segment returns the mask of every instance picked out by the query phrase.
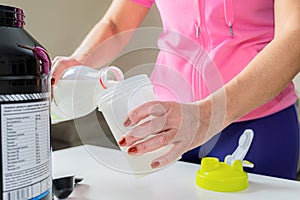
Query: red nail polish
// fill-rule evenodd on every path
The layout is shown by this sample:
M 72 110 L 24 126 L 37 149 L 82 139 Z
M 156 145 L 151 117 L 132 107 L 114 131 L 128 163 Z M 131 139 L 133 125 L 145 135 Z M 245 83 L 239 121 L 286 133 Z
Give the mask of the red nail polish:
M 152 168 L 156 168 L 159 167 L 160 163 L 161 162 L 156 161 L 152 163 L 151 166 Z
M 128 117 L 125 122 L 122 124 L 126 127 L 128 127 L 131 123 L 130 119 Z
M 51 78 L 51 85 L 54 85 L 55 81 L 55 79 L 53 78 Z
M 137 148 L 136 147 L 132 147 L 128 149 L 128 153 L 131 154 L 137 153 Z
M 119 142 L 120 147 L 121 146 L 125 146 L 126 144 L 126 139 L 123 137 Z

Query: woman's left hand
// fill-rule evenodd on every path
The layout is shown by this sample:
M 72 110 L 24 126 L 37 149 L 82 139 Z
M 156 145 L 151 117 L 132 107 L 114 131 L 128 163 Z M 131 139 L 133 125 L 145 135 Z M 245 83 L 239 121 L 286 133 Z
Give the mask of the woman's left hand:
M 164 155 L 152 161 L 152 168 L 162 167 L 178 159 L 182 154 L 191 149 L 202 144 L 210 138 L 212 137 L 207 134 L 210 122 L 210 106 L 200 102 L 199 103 L 183 104 L 175 102 L 169 102 L 154 101 L 143 104 L 129 113 L 127 118 L 124 123 L 124 126 L 129 127 L 135 126 L 119 140 L 119 145 L 125 147 L 129 147 L 128 152 L 129 155 L 140 155 L 147 152 L 153 151 L 167 145 L 172 144 L 174 145 L 170 151 Z M 144 141 L 142 140 L 148 136 L 154 136 Z

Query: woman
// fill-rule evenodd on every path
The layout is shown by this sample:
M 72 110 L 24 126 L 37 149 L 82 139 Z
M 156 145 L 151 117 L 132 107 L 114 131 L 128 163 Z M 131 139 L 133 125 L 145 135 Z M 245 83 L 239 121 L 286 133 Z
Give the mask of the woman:
M 128 154 L 134 155 L 148 152 L 169 144 L 174 144 L 173 149 L 165 155 L 155 159 L 152 163 L 153 168 L 165 166 L 181 156 L 183 161 L 198 162 L 202 156 L 213 156 L 222 159 L 233 152 L 237 145 L 239 136 L 247 128 L 253 129 L 255 134 L 252 145 L 245 159 L 254 162 L 255 166 L 250 172 L 286 178 L 295 179 L 299 150 L 299 131 L 295 107 L 296 95 L 291 81 L 300 70 L 300 1 L 290 0 L 244 1 L 224 0 L 207 1 L 203 0 L 180 1 L 157 0 L 156 3 L 161 15 L 164 30 L 159 39 L 158 43 L 161 50 L 158 56 L 157 64 L 152 73 L 151 78 L 159 101 L 146 103 L 129 113 L 123 126 L 135 126 L 140 121 L 150 115 L 156 116 L 152 120 L 135 127 L 118 142 L 122 146 L 129 146 Z M 152 5 L 154 0 L 115 0 L 105 15 L 88 35 L 76 51 L 69 57 L 65 58 L 59 57 L 55 59 L 53 76 L 57 81 L 62 71 L 70 66 L 82 64 L 96 47 L 108 38 L 138 27 Z M 146 136 L 154 133 L 155 137 L 141 143 L 136 143 L 141 139 L 140 135 Z M 117 39 L 124 46 L 127 42 L 129 37 Z M 105 56 L 98 57 L 105 64 L 109 58 Z M 89 60 L 88 65 L 96 67 L 93 60 Z

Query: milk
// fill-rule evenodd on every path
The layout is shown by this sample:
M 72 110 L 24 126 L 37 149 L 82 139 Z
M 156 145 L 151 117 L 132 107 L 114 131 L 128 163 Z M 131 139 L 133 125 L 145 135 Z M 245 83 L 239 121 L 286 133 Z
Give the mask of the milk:
M 117 68 L 112 66 L 104 68 L 101 70 L 97 70 L 90 67 L 82 66 L 76 66 L 66 70 L 63 74 L 57 85 L 53 86 L 53 97 L 51 103 L 51 117 L 52 123 L 56 123 L 85 116 L 95 110 L 97 106 L 96 101 L 96 95 L 107 88 L 117 83 L 118 81 L 123 79 L 123 73 Z
M 100 87 L 98 83 L 92 80 L 61 80 L 53 89 L 53 94 L 55 97 L 51 103 L 52 114 L 56 113 L 61 118 L 67 120 L 82 117 L 88 114 L 94 110 L 97 106 L 95 100 L 95 95 L 100 92 Z

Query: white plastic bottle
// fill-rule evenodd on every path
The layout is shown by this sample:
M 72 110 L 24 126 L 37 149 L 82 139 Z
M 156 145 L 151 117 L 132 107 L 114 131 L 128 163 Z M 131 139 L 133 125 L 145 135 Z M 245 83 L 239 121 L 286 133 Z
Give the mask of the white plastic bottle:
M 111 86 L 124 79 L 124 76 L 121 70 L 117 67 L 111 66 L 103 68 L 99 70 L 90 67 L 84 66 L 74 66 L 64 71 L 57 85 L 53 86 L 53 96 L 51 104 L 51 120 L 53 124 L 56 123 L 85 116 L 94 110 L 97 106 L 96 97 L 102 90 L 106 89 Z

